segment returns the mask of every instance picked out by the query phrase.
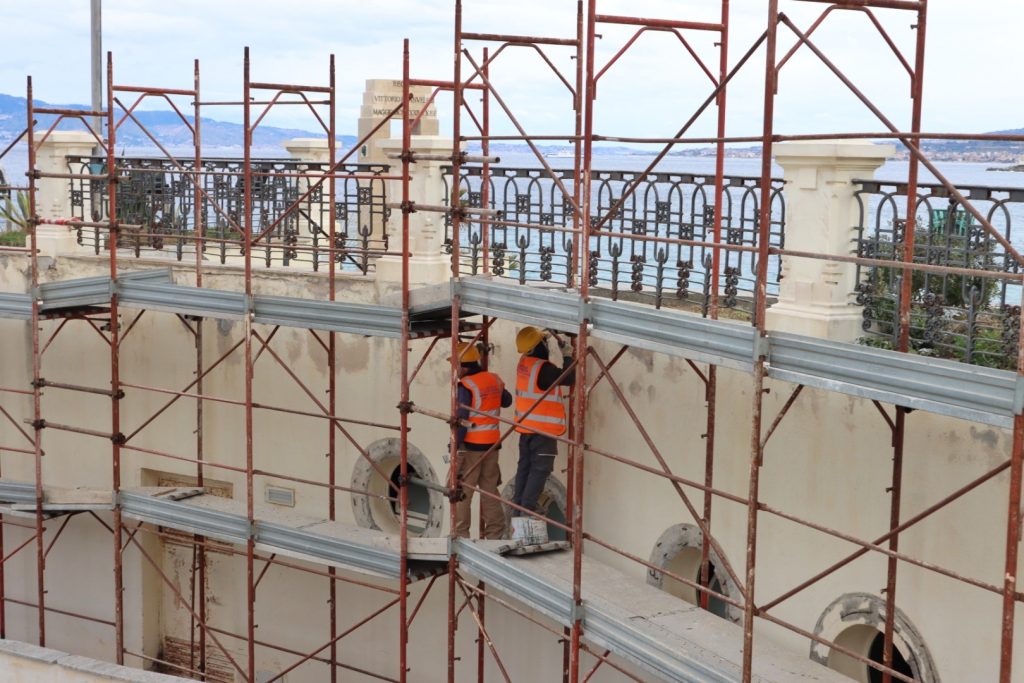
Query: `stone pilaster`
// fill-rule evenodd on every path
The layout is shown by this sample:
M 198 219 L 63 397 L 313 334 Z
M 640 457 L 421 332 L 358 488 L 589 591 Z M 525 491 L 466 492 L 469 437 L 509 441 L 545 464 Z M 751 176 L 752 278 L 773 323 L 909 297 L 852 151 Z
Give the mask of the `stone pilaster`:
M 89 133 L 78 131 L 53 131 L 43 140 L 44 133 L 37 133 L 36 169 L 46 173 L 71 173 L 66 156 L 90 156 L 97 140 Z M 44 220 L 61 220 L 71 218 L 71 181 L 67 179 L 42 178 L 37 181 L 36 203 L 38 216 Z M 77 244 L 76 235 L 66 226 L 42 224 L 37 227 L 37 245 L 42 255 L 50 256 L 84 250 Z
M 444 239 L 444 214 L 423 211 L 410 214 L 410 282 L 413 287 L 448 281 L 450 275 L 450 258 L 442 254 Z M 411 165 L 410 180 L 410 200 L 417 203 L 438 205 L 446 203 L 446 192 L 441 169 L 450 163 L 442 161 L 419 161 Z M 412 136 L 411 149 L 412 153 L 435 154 L 452 154 L 452 139 L 435 136 Z M 377 275 L 379 282 L 401 282 L 401 256 L 385 256 L 377 260 Z M 389 222 L 391 251 L 399 251 L 401 243 L 401 212 L 395 209 Z M 402 149 L 401 139 L 380 141 L 380 149 L 385 153 L 400 153 Z M 388 193 L 390 202 L 401 202 L 401 181 L 389 181 Z M 395 174 L 400 175 L 400 165 L 396 165 Z M 393 164 L 400 164 L 392 159 Z
M 791 142 L 774 145 L 773 152 L 776 161 L 784 170 L 786 207 L 785 246 L 790 250 L 850 256 L 853 249 L 859 210 L 854 179 L 873 178 L 875 172 L 894 152 L 893 145 L 882 145 L 860 140 L 831 142 Z M 856 265 L 814 259 L 785 257 L 782 261 L 782 277 L 778 302 L 767 310 L 766 322 L 768 329 L 849 342 L 862 335 L 860 309 L 852 305 L 856 279 Z

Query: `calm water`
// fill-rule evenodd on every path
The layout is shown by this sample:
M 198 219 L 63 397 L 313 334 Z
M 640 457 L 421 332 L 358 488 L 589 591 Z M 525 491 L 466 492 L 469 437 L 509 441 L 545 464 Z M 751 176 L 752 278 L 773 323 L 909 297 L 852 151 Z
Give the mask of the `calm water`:
M 942 162 L 936 165 L 948 179 L 959 187 L 980 186 L 1024 189 L 1024 173 L 991 171 L 987 169 L 1000 164 L 990 163 Z M 640 154 L 604 154 L 595 156 L 595 168 L 601 170 L 618 170 L 639 171 L 646 168 L 652 157 Z M 657 170 L 713 175 L 715 163 L 713 158 L 671 156 L 662 161 Z M 1012 242 L 1024 249 L 1024 229 L 1007 230 L 1007 221 L 1012 225 L 1024 226 L 1024 203 L 1008 204 L 1008 215 L 995 215 L 993 221 L 998 229 L 1010 233 Z M 0 162 L 10 185 L 24 185 L 26 164 L 24 146 L 17 146 Z M 755 158 L 728 158 L 724 164 L 727 175 L 759 177 L 761 161 Z M 513 167 L 541 168 L 537 159 L 530 151 L 524 152 L 502 153 L 500 166 Z M 906 181 L 909 164 L 905 161 L 890 161 L 877 171 L 876 179 L 893 181 Z M 255 158 L 280 158 L 288 156 L 283 149 L 254 149 Z M 236 157 L 240 155 L 240 148 L 210 149 L 208 157 Z M 571 168 L 572 157 L 547 157 L 546 161 L 554 168 Z M 154 155 L 153 150 L 128 149 L 122 151 L 129 156 Z M 938 182 L 922 167 L 921 182 L 926 183 Z M 773 165 L 773 176 L 781 177 L 782 169 Z M 187 157 L 191 150 L 172 150 Z M 978 209 L 987 212 L 987 203 L 980 203 Z
M 975 185 L 1024 189 L 1024 172 L 1008 172 L 988 171 L 990 167 L 1002 165 L 997 163 L 949 162 L 937 162 L 937 166 L 950 180 L 960 186 Z M 603 170 L 644 170 L 652 157 L 639 154 L 608 154 L 595 156 L 595 168 Z M 667 157 L 657 170 L 711 174 L 715 172 L 714 158 L 689 157 Z M 11 184 L 23 184 L 27 165 L 23 146 L 17 146 L 0 163 Z M 760 159 L 730 158 L 725 163 L 726 173 L 731 175 L 760 176 Z M 890 161 L 877 171 L 876 178 L 883 180 L 906 180 L 909 164 L 904 161 Z M 541 168 L 533 153 L 501 153 L 501 166 Z M 237 157 L 242 154 L 238 148 L 210 149 L 208 157 Z M 547 157 L 547 162 L 554 168 L 570 168 L 573 160 L 567 157 Z M 289 156 L 284 150 L 263 149 L 254 151 L 254 156 L 260 158 Z M 125 154 L 155 156 L 154 151 L 127 149 Z M 927 183 L 937 180 L 922 167 L 921 181 Z M 780 178 L 783 170 L 773 164 L 773 174 Z M 183 156 L 189 156 L 190 150 L 180 150 Z
M 1024 188 L 1024 172 L 1003 172 L 986 170 L 1001 163 L 940 162 L 935 165 L 952 182 L 960 186 L 976 185 L 1000 187 Z M 595 168 L 603 170 L 644 170 L 653 156 L 615 154 L 595 156 Z M 715 169 L 714 158 L 688 157 L 667 157 L 659 166 L 657 170 L 713 174 Z M 761 159 L 727 158 L 725 164 L 726 173 L 730 175 L 749 176 L 760 176 Z M 883 180 L 906 180 L 909 166 L 907 161 L 890 161 L 877 171 L 876 178 Z M 541 167 L 533 153 L 503 153 L 501 157 L 501 166 Z M 547 161 L 554 168 L 571 168 L 572 158 L 548 157 Z M 938 181 L 922 167 L 921 172 L 921 182 L 928 183 Z M 782 169 L 773 163 L 773 175 L 781 177 Z

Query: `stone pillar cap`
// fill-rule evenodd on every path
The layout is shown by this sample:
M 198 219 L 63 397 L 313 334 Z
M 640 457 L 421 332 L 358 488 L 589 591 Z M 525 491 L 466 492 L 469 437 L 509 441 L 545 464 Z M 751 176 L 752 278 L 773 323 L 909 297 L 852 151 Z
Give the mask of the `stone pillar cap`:
M 884 160 L 892 156 L 896 152 L 893 144 L 879 144 L 866 139 L 841 140 L 791 141 L 773 144 L 772 153 L 777 162 L 781 164 L 785 161 L 804 159 L 855 159 Z
M 283 144 L 287 149 L 296 148 L 305 148 L 326 149 L 328 146 L 328 138 L 325 137 L 321 138 L 294 138 L 284 141 Z
M 411 137 L 410 145 L 413 149 L 420 150 L 431 150 L 450 151 L 452 148 L 452 139 L 447 137 L 430 135 L 415 135 Z M 402 151 L 402 139 L 400 138 L 390 138 L 379 140 L 377 144 L 382 150 L 393 151 Z M 465 146 L 464 142 L 460 148 Z
M 87 144 L 91 146 L 99 144 L 97 140 L 90 132 L 81 131 L 54 130 L 47 135 L 45 131 L 35 131 L 34 138 L 37 143 L 45 136 L 44 144 Z

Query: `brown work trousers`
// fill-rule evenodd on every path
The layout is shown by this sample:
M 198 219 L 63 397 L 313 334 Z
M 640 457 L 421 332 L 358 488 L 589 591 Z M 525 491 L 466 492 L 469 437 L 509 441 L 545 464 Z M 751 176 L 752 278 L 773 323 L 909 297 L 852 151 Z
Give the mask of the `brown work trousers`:
M 458 468 L 460 475 L 459 479 L 464 483 L 498 497 L 498 488 L 501 478 L 497 450 L 482 458 L 484 451 L 460 450 L 458 454 Z M 481 495 L 481 513 L 483 524 L 482 539 L 502 539 L 505 533 L 505 514 L 501 503 L 497 498 Z M 456 522 L 455 537 L 470 537 L 471 517 L 471 504 L 475 490 L 463 486 L 464 498 L 456 504 Z

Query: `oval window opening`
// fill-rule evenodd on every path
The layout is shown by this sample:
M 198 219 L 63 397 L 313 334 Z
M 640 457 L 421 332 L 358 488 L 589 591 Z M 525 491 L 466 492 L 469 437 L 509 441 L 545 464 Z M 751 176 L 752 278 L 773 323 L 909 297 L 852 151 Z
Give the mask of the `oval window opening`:
M 651 569 L 648 573 L 648 583 L 693 605 L 699 605 L 700 593 L 695 586 L 673 577 L 677 576 L 700 584 L 703 536 L 699 528 L 690 524 L 678 524 L 666 530 L 659 539 L 652 551 L 650 561 L 652 565 L 663 568 L 664 572 Z M 707 610 L 722 618 L 737 622 L 741 619 L 741 611 L 718 596 L 731 597 L 737 593 L 733 584 L 719 567 L 722 563 L 712 548 L 709 557 L 709 589 L 718 595 L 709 595 Z
M 431 506 L 430 495 L 430 490 L 421 484 L 413 482 L 409 484 L 408 497 L 408 530 L 415 535 L 423 535 L 428 526 Z M 390 478 L 392 486 L 388 487 L 387 495 L 392 513 L 396 519 L 400 519 L 400 502 L 398 491 L 401 471 L 400 464 L 393 468 Z M 424 478 L 415 468 L 409 466 L 409 476 L 419 479 Z
M 400 503 L 398 489 L 401 461 L 400 440 L 391 438 L 376 441 L 366 449 L 367 457 L 357 456 L 351 479 L 353 514 L 358 525 L 390 534 L 400 534 Z M 410 483 L 408 487 L 409 517 L 408 531 L 415 536 L 440 536 L 444 515 L 444 497 L 441 492 L 422 483 Z M 408 472 L 410 477 L 430 483 L 437 483 L 437 477 L 430 463 L 419 449 L 409 443 L 408 452 Z

